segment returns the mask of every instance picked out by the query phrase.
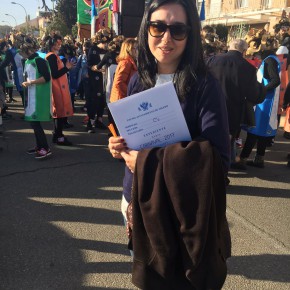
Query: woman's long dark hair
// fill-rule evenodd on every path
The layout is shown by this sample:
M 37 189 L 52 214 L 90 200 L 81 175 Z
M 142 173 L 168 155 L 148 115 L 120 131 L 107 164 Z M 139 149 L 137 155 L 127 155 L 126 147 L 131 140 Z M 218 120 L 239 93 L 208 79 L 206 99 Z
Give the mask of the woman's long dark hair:
M 188 34 L 186 46 L 181 60 L 175 73 L 174 78 L 175 85 L 178 95 L 181 100 L 184 100 L 186 96 L 194 85 L 197 74 L 205 74 L 205 67 L 203 58 L 200 31 L 200 22 L 195 2 L 194 0 L 151 0 L 147 5 L 141 24 L 138 36 L 138 55 L 137 59 L 138 67 L 138 71 L 142 85 L 147 89 L 155 86 L 157 69 L 157 64 L 154 57 L 149 48 L 148 41 L 148 35 L 147 22 L 150 20 L 152 13 L 160 7 L 166 4 L 180 4 L 184 9 L 187 16 L 187 23 L 191 28 Z

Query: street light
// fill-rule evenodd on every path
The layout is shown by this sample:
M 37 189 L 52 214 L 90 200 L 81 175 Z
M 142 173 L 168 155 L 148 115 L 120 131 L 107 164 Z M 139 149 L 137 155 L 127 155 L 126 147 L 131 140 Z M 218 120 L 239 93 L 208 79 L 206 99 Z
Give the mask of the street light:
M 11 23 L 7 21 L 2 21 L 0 22 L 5 22 L 9 24 L 10 27 L 12 27 Z
M 24 9 L 26 17 L 26 22 L 27 34 L 28 32 L 28 17 L 27 12 L 24 6 L 20 4 L 15 2 L 11 2 L 11 4 L 15 4 L 20 6 Z
M 17 22 L 15 17 L 12 15 L 6 13 L 5 15 L 8 16 L 13 17 L 15 21 L 15 26 L 17 26 Z

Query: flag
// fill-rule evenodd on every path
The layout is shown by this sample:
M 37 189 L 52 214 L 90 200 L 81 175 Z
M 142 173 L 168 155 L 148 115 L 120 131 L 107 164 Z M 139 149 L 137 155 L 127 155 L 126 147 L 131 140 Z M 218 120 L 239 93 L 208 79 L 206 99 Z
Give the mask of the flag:
M 200 21 L 204 21 L 205 19 L 205 0 L 202 0 L 202 2 L 200 12 Z
M 118 0 L 113 0 L 113 13 L 118 13 L 119 11 L 119 4 Z
M 113 11 L 111 18 L 112 16 L 112 27 L 114 31 L 115 31 L 118 36 L 119 32 L 119 1 L 117 0 L 113 0 L 113 9 L 112 13 Z
M 90 1 L 80 0 L 78 0 L 77 3 L 77 22 L 80 24 L 90 24 L 91 22 L 91 5 Z
M 95 35 L 96 31 L 96 17 L 98 14 L 98 12 L 96 8 L 95 1 L 96 0 L 91 0 L 91 37 L 93 37 Z

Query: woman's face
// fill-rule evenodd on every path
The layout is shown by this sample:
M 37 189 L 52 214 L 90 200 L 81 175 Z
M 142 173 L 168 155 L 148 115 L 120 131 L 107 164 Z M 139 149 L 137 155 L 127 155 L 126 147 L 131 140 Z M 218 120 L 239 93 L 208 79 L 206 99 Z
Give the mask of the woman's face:
M 151 52 L 157 61 L 158 73 L 168 74 L 175 72 L 181 59 L 186 46 L 187 37 L 183 40 L 175 40 L 171 35 L 169 29 L 167 29 L 162 37 L 153 37 L 148 31 L 148 42 L 149 48 Z M 180 24 L 187 25 L 187 18 L 186 13 L 184 9 L 181 5 L 177 4 L 167 4 L 162 6 L 153 12 L 150 19 L 151 22 L 159 22 L 163 23 L 167 25 Z
M 62 40 L 61 39 L 57 39 L 55 43 L 52 47 L 52 51 L 56 51 L 56 52 L 60 50 L 62 44 Z

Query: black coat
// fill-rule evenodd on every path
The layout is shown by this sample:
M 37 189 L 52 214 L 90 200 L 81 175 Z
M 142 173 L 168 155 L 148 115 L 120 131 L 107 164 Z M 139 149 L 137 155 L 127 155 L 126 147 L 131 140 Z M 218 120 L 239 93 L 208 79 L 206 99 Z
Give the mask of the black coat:
M 231 50 L 228 53 L 215 56 L 209 63 L 209 70 L 220 83 L 226 98 L 229 126 L 231 135 L 235 136 L 239 130 L 241 124 L 243 123 L 244 113 L 247 101 L 254 105 L 262 102 L 265 97 L 265 91 L 262 85 L 257 81 L 256 68 L 245 60 L 240 52 Z

